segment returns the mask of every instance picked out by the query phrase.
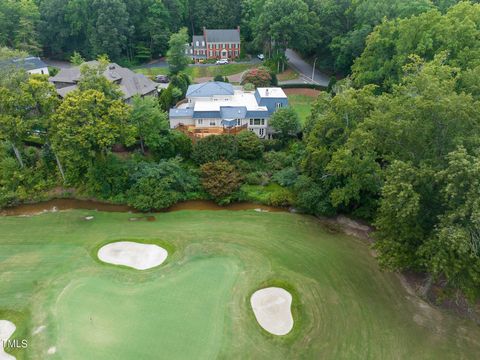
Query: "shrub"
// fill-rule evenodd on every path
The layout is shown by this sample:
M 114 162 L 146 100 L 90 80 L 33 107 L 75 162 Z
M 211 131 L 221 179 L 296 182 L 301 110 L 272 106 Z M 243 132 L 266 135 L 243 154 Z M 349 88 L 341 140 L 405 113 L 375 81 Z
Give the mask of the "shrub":
M 259 171 L 255 172 L 253 172 L 246 175 L 245 178 L 245 182 L 250 185 L 267 185 L 269 182 L 269 178 L 268 176 L 265 172 Z
M 223 204 L 229 203 L 232 200 L 231 197 L 234 192 L 238 190 L 242 182 L 242 176 L 240 175 L 232 164 L 224 160 L 206 163 L 200 167 L 202 182 L 202 184 L 207 193 L 216 201 Z
M 222 159 L 232 161 L 237 158 L 238 154 L 235 136 L 227 134 L 225 135 L 216 135 L 208 136 L 197 141 L 194 146 L 192 156 L 193 160 L 198 164 L 203 164 L 208 162 L 217 161 Z
M 244 83 L 243 89 L 244 87 L 244 91 L 254 91 L 255 89 L 255 85 L 251 83 L 246 83 L 245 85 Z
M 242 84 L 250 83 L 257 87 L 269 87 L 272 83 L 272 78 L 269 69 L 265 67 L 259 67 L 251 69 L 245 73 L 242 79 Z
M 287 167 L 282 169 L 273 175 L 272 179 L 279 184 L 286 187 L 293 186 L 298 178 L 298 174 L 297 170 L 293 167 Z
M 228 82 L 228 81 L 227 77 L 225 77 L 222 75 L 216 75 L 213 80 L 217 82 Z
M 129 205 L 134 207 L 143 211 L 148 211 L 154 209 L 160 209 L 168 207 L 179 201 L 187 200 L 191 193 L 197 190 L 198 184 L 198 179 L 194 174 L 181 166 L 180 159 L 176 158 L 175 159 L 163 160 L 158 163 L 141 163 L 137 171 L 134 172 L 131 179 L 133 186 L 127 191 L 127 201 Z
M 249 160 L 254 159 L 261 158 L 264 148 L 262 142 L 257 135 L 250 131 L 242 131 L 236 137 L 238 149 L 238 155 L 240 158 Z

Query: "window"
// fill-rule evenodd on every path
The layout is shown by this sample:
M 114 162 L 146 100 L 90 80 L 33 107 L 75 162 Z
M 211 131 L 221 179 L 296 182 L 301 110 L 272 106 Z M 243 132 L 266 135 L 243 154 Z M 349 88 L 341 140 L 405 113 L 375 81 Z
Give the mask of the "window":
M 219 45 L 217 42 L 215 45 L 216 49 L 219 49 Z
M 216 124 L 216 122 L 214 121 L 210 121 L 210 126 L 215 126 Z
M 238 56 L 238 50 L 235 50 L 235 56 Z
M 198 119 L 197 121 L 198 125 L 202 125 L 203 123 L 203 119 Z
M 185 54 L 188 54 L 188 49 L 185 49 Z
M 277 101 L 276 106 L 277 109 L 282 107 L 284 105 L 282 103 L 278 102 Z
M 216 55 L 218 58 L 219 54 L 219 50 L 216 50 Z
M 206 46 L 205 45 L 205 41 L 202 41 L 202 47 Z
M 241 119 L 236 119 L 236 125 L 239 126 L 241 125 Z
M 213 53 L 211 49 L 209 52 L 209 56 L 212 57 L 213 55 Z
M 199 44 L 199 41 L 196 41 L 196 45 L 198 48 Z
M 254 126 L 264 125 L 264 119 L 250 119 L 249 122 L 250 125 L 256 125 Z
M 261 128 L 259 130 L 259 134 L 262 138 L 263 137 L 265 133 L 264 132 L 265 129 Z
M 232 50 L 229 50 L 228 52 L 228 56 L 231 57 L 232 55 Z

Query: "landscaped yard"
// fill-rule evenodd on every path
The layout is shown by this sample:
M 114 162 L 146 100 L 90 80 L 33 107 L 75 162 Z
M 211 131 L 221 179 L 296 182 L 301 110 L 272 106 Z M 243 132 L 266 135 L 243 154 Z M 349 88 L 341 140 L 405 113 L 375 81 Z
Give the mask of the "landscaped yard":
M 299 117 L 302 125 L 305 124 L 307 118 L 310 114 L 311 108 L 313 103 L 317 98 L 320 91 L 315 90 L 311 89 L 284 89 L 285 93 L 287 94 L 290 106 L 295 110 Z
M 232 64 L 221 65 L 217 65 L 213 64 L 208 66 L 189 66 L 185 71 L 194 81 L 199 78 L 212 77 L 219 75 L 228 76 L 240 73 L 253 67 L 257 66 L 257 64 L 239 63 L 230 63 Z M 142 73 L 148 76 L 153 76 L 161 74 L 164 75 L 168 74 L 168 68 L 164 67 L 165 68 L 144 68 L 134 69 L 135 72 Z
M 0 317 L 14 322 L 18 328 L 13 338 L 28 340 L 28 348 L 13 351 L 18 359 L 94 359 L 98 360 L 163 359 L 317 359 L 472 359 L 478 357 L 480 329 L 472 323 L 460 320 L 431 307 L 406 291 L 395 274 L 381 272 L 367 245 L 361 241 L 325 228 L 313 217 L 281 212 L 271 213 L 252 211 L 180 211 L 154 214 L 157 221 L 131 221 L 142 214 L 100 212 L 84 210 L 73 210 L 23 217 L 0 217 Z M 250 307 L 249 296 L 257 289 L 271 285 L 284 287 L 293 294 L 294 329 L 287 335 L 279 337 L 269 334 L 258 325 Z M 165 264 L 143 271 L 103 263 L 95 256 L 99 247 L 114 240 L 156 243 L 169 251 Z M 47 356 L 47 349 L 53 348 L 56 354 Z M 85 221 L 87 215 L 93 216 L 93 220 Z

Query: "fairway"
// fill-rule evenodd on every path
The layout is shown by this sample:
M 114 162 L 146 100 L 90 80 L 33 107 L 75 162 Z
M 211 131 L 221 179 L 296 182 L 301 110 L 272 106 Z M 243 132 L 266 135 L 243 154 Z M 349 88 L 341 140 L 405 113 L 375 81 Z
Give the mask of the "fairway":
M 475 325 L 432 307 L 407 292 L 395 274 L 381 272 L 367 245 L 361 241 L 325 228 L 313 217 L 280 212 L 232 211 L 198 211 L 186 210 L 154 214 L 157 221 L 129 221 L 133 214 L 77 210 L 48 213 L 27 217 L 0 217 L 0 319 L 10 320 L 18 327 L 12 338 L 28 340 L 28 348 L 7 351 L 20 359 L 267 359 L 474 359 L 480 355 L 480 329 Z M 250 297 L 255 291 L 269 286 L 286 288 L 292 295 L 293 328 L 286 336 L 275 336 L 262 329 L 257 322 L 250 306 Z M 96 257 L 99 247 L 115 241 L 134 241 L 158 245 L 169 251 L 164 263 L 154 268 L 141 271 L 135 269 L 103 263 Z M 84 221 L 87 215 L 94 215 L 94 220 Z M 46 353 L 54 347 L 55 354 Z

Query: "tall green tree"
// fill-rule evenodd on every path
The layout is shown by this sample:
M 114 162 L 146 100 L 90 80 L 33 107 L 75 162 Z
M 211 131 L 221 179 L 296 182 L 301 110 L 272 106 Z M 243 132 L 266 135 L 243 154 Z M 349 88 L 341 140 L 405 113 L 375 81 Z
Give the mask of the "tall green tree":
M 169 49 L 167 53 L 167 61 L 169 65 L 170 72 L 173 74 L 177 74 L 186 68 L 189 63 L 190 63 L 190 59 L 186 56 L 185 52 L 186 50 L 185 46 L 189 43 L 189 39 L 186 27 L 179 30 L 179 32 L 171 35 L 169 42 Z

